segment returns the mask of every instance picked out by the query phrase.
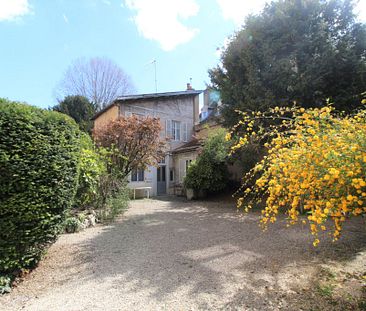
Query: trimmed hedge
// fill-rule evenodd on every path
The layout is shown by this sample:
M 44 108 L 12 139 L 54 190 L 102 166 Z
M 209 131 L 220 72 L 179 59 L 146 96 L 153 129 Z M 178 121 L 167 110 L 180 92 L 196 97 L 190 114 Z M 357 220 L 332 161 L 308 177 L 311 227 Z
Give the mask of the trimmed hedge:
M 4 99 L 0 99 L 0 274 L 6 274 L 24 268 L 30 268 L 36 264 L 41 255 L 45 245 L 54 241 L 61 228 L 66 210 L 71 207 L 77 187 L 80 146 L 80 132 L 76 123 L 69 117 L 57 112 L 44 110 L 24 104 L 9 101 Z

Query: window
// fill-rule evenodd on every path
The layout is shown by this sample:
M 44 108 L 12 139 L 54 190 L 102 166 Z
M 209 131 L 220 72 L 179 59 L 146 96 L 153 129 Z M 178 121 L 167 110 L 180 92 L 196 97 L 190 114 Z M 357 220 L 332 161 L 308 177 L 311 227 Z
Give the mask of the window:
M 131 181 L 134 182 L 143 182 L 144 180 L 144 170 L 140 169 L 134 169 L 133 171 L 132 169 L 131 176 Z
M 185 170 L 186 168 L 185 172 L 187 172 L 189 165 L 191 164 L 192 160 L 186 160 L 185 163 Z
M 181 131 L 180 126 L 181 128 L 181 122 L 177 121 L 174 121 L 173 119 L 172 124 L 172 139 L 176 141 L 180 141 L 181 139 Z
M 183 123 L 179 121 L 171 120 L 166 120 L 166 137 L 171 139 L 175 141 L 182 141 L 187 142 L 188 140 L 188 125 L 187 123 Z
M 170 176 L 169 180 L 172 181 L 174 181 L 174 170 L 172 169 L 170 169 Z

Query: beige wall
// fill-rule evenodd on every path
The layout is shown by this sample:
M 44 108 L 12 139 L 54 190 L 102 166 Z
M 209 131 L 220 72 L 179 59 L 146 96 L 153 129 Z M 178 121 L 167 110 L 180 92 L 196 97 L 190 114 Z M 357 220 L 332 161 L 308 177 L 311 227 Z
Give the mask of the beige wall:
M 186 152 L 182 153 L 174 154 L 170 165 L 170 169 L 173 169 L 174 173 L 174 180 L 169 186 L 168 194 L 172 194 L 179 195 L 183 195 L 183 184 L 184 178 L 186 175 L 186 160 L 190 160 L 193 161 L 197 159 L 198 153 L 197 151 L 189 151 L 191 152 Z
M 182 128 L 181 131 L 181 137 L 180 141 L 168 140 L 168 150 L 171 151 L 187 142 L 191 140 L 194 133 L 194 126 L 197 119 L 198 121 L 198 110 L 195 109 L 198 98 L 198 95 L 195 97 L 171 98 L 155 100 L 130 102 L 126 103 L 121 103 L 120 114 L 123 115 L 127 115 L 130 113 L 153 116 L 160 118 L 162 129 L 161 136 L 166 136 L 167 126 L 167 120 L 171 120 L 180 121 L 182 125 L 187 123 L 187 140 L 184 142 Z
M 174 184 L 181 184 L 185 175 L 185 165 L 181 164 L 187 159 L 193 160 L 197 157 L 196 152 L 179 154 L 176 158 L 172 157 L 170 152 L 180 146 L 191 140 L 194 133 L 194 127 L 199 121 L 199 95 L 196 96 L 158 99 L 159 100 L 142 100 L 117 103 L 94 120 L 94 128 L 97 130 L 120 116 L 127 116 L 131 114 L 136 114 L 146 116 L 151 116 L 159 118 L 162 126 L 161 136 L 166 138 L 167 120 L 171 120 L 180 121 L 182 125 L 187 123 L 187 141 L 184 140 L 182 128 L 181 129 L 181 139 L 178 141 L 168 140 L 167 146 L 166 169 L 167 193 L 174 194 Z M 150 195 L 156 195 L 157 191 L 157 171 L 156 167 L 149 167 L 145 172 L 145 180 L 140 182 L 130 182 L 128 186 L 130 188 L 151 187 Z M 170 183 L 170 169 L 174 170 L 174 181 Z M 143 194 L 141 190 L 136 196 Z
M 119 110 L 117 105 L 113 105 L 113 106 L 108 109 L 108 110 L 104 112 L 100 115 L 94 120 L 94 130 L 97 130 L 108 124 L 109 122 L 118 118 L 118 110 Z
M 216 123 L 218 122 L 214 120 L 212 121 L 208 121 L 204 123 L 200 124 L 195 127 L 195 132 L 196 130 L 195 136 L 200 140 L 204 140 L 208 138 L 209 133 L 214 131 L 217 129 L 223 128 L 220 124 Z

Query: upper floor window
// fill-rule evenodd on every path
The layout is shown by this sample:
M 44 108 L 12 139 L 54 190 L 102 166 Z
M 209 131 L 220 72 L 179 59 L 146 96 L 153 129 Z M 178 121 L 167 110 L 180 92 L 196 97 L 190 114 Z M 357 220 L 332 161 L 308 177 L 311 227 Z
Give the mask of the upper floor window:
M 170 138 L 175 141 L 182 141 L 187 142 L 188 140 L 188 128 L 187 123 L 179 122 L 181 121 L 170 120 L 166 120 L 166 136 Z
M 172 139 L 176 141 L 180 141 L 181 139 L 181 122 L 172 120 Z

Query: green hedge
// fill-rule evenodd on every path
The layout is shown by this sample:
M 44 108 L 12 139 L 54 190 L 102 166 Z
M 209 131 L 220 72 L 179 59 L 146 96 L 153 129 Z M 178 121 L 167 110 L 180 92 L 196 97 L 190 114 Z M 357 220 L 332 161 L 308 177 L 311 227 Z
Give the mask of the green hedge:
M 24 104 L 12 102 L 0 98 L 0 262 L 0 274 L 5 274 L 20 269 L 34 266 L 38 260 L 45 246 L 56 238 L 64 218 L 65 211 L 71 207 L 77 186 L 78 176 L 78 160 L 80 149 L 80 132 L 76 123 L 70 118 L 60 113 L 44 110 Z
M 230 143 L 225 140 L 226 131 L 223 129 L 219 129 L 210 133 L 198 157 L 188 168 L 186 176 L 184 180 L 184 185 L 186 189 L 203 190 L 209 192 L 217 192 L 223 190 L 228 184 L 228 172 L 226 160 L 228 156 Z

